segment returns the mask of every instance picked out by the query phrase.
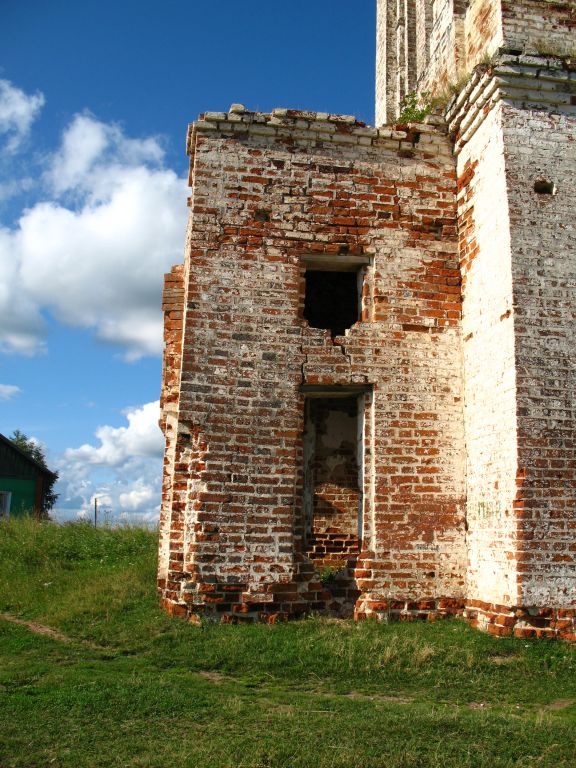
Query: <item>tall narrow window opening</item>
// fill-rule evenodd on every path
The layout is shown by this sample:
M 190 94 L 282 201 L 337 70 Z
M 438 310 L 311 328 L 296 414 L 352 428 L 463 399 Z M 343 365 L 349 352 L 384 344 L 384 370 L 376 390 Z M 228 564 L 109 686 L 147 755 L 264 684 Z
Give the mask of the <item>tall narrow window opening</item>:
M 364 491 L 364 428 L 364 393 L 352 387 L 336 386 L 327 388 L 305 387 L 306 399 L 304 443 L 304 501 L 306 524 L 306 550 L 309 557 L 320 567 L 344 561 L 357 555 L 363 531 Z

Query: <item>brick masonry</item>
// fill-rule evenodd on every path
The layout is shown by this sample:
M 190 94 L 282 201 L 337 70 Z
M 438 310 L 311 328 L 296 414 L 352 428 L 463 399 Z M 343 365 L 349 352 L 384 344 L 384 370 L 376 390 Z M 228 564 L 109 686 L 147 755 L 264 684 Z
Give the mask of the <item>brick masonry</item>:
M 227 621 L 276 620 L 324 608 L 362 618 L 424 618 L 466 612 L 473 624 L 494 633 L 575 638 L 576 552 L 574 437 L 574 254 L 576 76 L 567 49 L 573 30 L 573 3 L 425 0 L 378 3 L 377 122 L 395 119 L 402 96 L 412 89 L 440 90 L 457 77 L 463 80 L 443 119 L 431 116 L 422 124 L 368 127 L 351 117 L 282 109 L 261 115 L 234 104 L 228 113 L 205 113 L 188 131 L 192 191 L 185 263 L 166 276 L 162 425 L 166 438 L 159 586 L 167 610 L 196 619 L 207 612 Z M 351 273 L 359 296 L 356 316 L 335 333 L 329 321 L 309 320 L 310 272 L 320 272 L 320 286 L 334 272 Z M 318 571 L 329 564 L 339 566 L 333 582 L 322 584 Z

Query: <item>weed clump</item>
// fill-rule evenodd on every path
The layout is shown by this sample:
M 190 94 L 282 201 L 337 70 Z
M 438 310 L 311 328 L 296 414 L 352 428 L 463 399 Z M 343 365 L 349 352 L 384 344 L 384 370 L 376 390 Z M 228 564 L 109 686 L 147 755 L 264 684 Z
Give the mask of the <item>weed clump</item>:
M 400 113 L 397 121 L 401 124 L 422 122 L 426 116 L 430 114 L 434 106 L 429 92 L 420 93 L 413 91 L 407 93 L 402 100 L 400 104 Z

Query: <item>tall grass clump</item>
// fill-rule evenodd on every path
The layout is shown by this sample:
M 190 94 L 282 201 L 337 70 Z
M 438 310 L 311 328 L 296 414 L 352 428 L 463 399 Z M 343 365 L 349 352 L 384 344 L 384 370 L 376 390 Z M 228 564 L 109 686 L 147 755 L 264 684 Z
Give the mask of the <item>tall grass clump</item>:
M 9 562 L 18 569 L 39 570 L 50 568 L 64 568 L 83 563 L 88 563 L 96 561 L 114 563 L 133 556 L 139 556 L 155 550 L 157 546 L 157 534 L 138 527 L 96 528 L 85 522 L 74 522 L 61 525 L 50 522 L 39 522 L 30 517 L 14 518 L 0 525 L 0 559 L 5 562 Z
M 84 521 L 60 525 L 50 522 L 39 522 L 31 518 L 15 518 L 0 524 L 0 612 L 47 622 L 56 621 L 61 628 L 77 627 L 83 624 L 85 634 L 90 635 L 90 626 L 97 620 L 105 624 L 121 611 L 140 610 L 141 606 L 155 600 L 154 579 L 158 541 L 158 533 L 137 527 L 95 528 Z

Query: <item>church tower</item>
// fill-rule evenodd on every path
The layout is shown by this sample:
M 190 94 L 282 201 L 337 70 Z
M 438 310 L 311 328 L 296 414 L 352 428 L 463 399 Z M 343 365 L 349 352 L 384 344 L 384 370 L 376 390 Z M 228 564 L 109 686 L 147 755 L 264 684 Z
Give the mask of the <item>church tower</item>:
M 161 422 L 166 439 L 158 587 L 166 610 L 197 621 L 206 614 L 224 621 L 272 621 L 324 610 L 343 616 L 413 619 L 459 614 L 492 633 L 576 639 L 576 7 L 574 2 L 541 0 L 378 0 L 376 127 L 365 126 L 352 116 L 283 109 L 261 114 L 234 103 L 228 112 L 205 112 L 188 130 L 191 191 L 185 262 L 165 277 L 165 343 Z M 402 106 L 408 102 L 425 107 L 413 123 Z
M 503 633 L 508 626 L 532 628 L 530 617 L 539 617 L 541 628 L 565 621 L 576 601 L 576 218 L 576 4 L 538 0 L 379 0 L 378 13 L 377 122 L 396 121 L 403 96 L 411 91 L 444 101 L 457 164 L 459 249 L 463 291 L 462 319 L 467 469 L 467 603 L 480 621 Z

